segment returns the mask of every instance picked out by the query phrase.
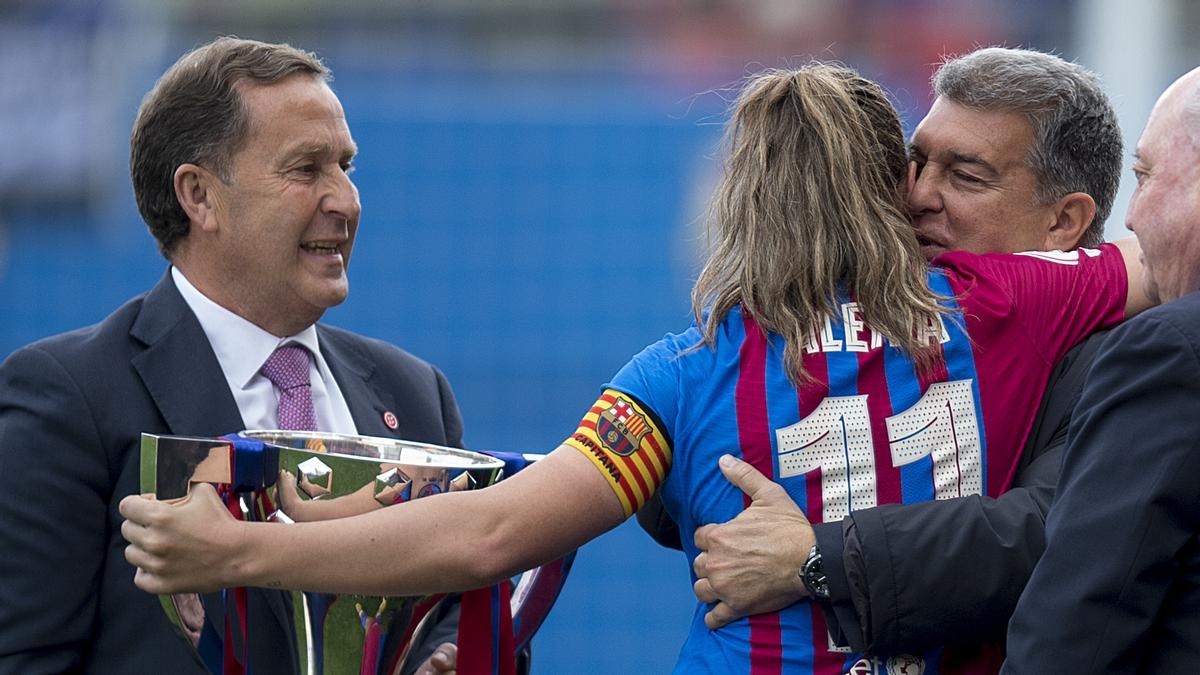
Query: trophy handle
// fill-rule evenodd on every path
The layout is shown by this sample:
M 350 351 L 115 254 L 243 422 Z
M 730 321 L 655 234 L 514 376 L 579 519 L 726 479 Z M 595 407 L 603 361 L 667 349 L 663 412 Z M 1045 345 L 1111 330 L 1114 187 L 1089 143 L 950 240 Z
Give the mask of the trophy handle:
M 541 456 L 504 453 L 479 453 L 391 439 L 323 433 L 266 430 L 219 438 L 142 435 L 140 463 L 141 491 L 167 501 L 185 498 L 194 482 L 215 483 L 235 518 L 288 521 L 268 493 L 284 470 L 288 488 L 304 492 L 300 502 L 320 504 L 323 511 L 331 507 L 387 506 L 448 490 L 478 489 L 517 472 Z M 434 623 L 434 611 L 422 612 L 421 607 L 432 608 L 442 598 L 373 598 L 294 593 L 290 625 L 300 666 L 310 675 L 398 672 L 411 649 Z M 196 596 L 159 596 L 163 611 L 197 660 L 212 673 L 225 673 L 224 662 L 246 663 L 248 643 L 254 639 L 235 619 L 247 605 L 246 590 L 238 588 L 204 596 L 202 606 Z M 510 601 L 491 604 L 491 613 L 511 611 L 514 654 L 526 647 L 556 601 L 574 560 L 575 553 L 523 574 L 512 587 L 489 587 L 497 593 L 511 591 Z
M 535 569 L 523 573 L 513 589 L 510 603 L 513 620 L 514 649 L 517 654 L 527 646 L 548 615 L 560 593 L 573 564 L 577 551 L 572 551 L 561 558 Z M 501 460 L 505 463 L 503 474 L 505 478 L 510 477 L 524 468 L 546 457 L 541 454 L 525 454 L 480 450 L 474 451 Z
M 511 608 L 513 618 L 514 646 L 517 653 L 524 649 L 545 620 L 561 592 L 574 561 L 577 551 L 573 551 L 559 559 L 523 574 L 512 591 Z

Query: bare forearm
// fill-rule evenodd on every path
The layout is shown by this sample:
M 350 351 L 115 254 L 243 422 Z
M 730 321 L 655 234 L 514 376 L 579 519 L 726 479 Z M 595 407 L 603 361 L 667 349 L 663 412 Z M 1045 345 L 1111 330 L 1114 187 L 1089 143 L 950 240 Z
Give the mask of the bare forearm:
M 482 513 L 473 519 L 462 516 L 481 510 L 475 495 L 446 494 L 349 518 L 282 525 L 266 523 L 242 523 L 244 548 L 231 556 L 230 575 L 222 584 L 229 586 L 260 586 L 328 592 L 379 595 L 409 595 L 480 587 L 503 577 L 499 569 L 491 569 L 484 562 L 497 559 L 488 530 L 498 530 L 500 525 Z
M 592 482 L 596 471 L 568 448 L 569 455 L 557 453 L 496 486 L 473 492 L 444 494 L 386 508 L 351 518 L 284 525 L 265 523 L 238 523 L 243 532 L 229 540 L 246 542 L 237 552 L 230 551 L 229 577 L 221 581 L 226 586 L 247 585 L 375 595 L 410 595 L 477 588 L 561 556 L 622 521 L 619 503 L 601 480 Z

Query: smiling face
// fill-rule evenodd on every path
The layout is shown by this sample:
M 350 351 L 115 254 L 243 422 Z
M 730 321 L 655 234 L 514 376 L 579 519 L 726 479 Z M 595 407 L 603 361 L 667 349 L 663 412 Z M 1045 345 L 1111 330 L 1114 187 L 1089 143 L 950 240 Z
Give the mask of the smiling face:
M 315 322 L 325 310 L 342 302 L 349 292 L 346 271 L 360 215 L 359 195 L 348 174 L 356 151 L 339 100 L 321 79 L 305 74 L 291 76 L 271 85 L 241 85 L 238 89 L 250 117 L 246 139 L 232 156 L 228 182 L 212 182 L 212 212 L 197 243 L 203 283 L 197 285 L 213 300 L 279 337 L 294 334 Z
M 1136 149 L 1134 168 L 1137 184 L 1126 214 L 1126 224 L 1137 236 L 1143 251 L 1143 285 L 1148 298 L 1162 302 L 1173 300 L 1200 288 L 1200 146 L 1195 135 L 1200 129 L 1200 111 L 1184 111 L 1187 100 L 1196 98 L 1200 84 L 1200 68 L 1180 79 L 1165 92 L 1154 108 Z
M 970 108 L 939 97 L 915 131 L 910 146 L 910 157 L 918 167 L 915 180 L 910 186 L 909 207 L 924 255 L 928 260 L 949 250 L 963 250 L 975 253 L 1008 252 L 1043 249 L 1047 243 L 1047 233 L 1057 220 L 1053 206 L 1042 204 L 1036 195 L 1037 179 L 1026 158 L 1034 140 L 1033 131 L 1027 119 L 1020 113 L 983 110 Z

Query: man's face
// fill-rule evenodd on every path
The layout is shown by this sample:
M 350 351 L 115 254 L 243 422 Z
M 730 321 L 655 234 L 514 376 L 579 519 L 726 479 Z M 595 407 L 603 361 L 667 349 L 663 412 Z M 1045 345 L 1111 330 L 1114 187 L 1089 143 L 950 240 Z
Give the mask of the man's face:
M 1186 77 L 1166 91 L 1156 105 L 1136 148 L 1134 170 L 1138 183 L 1127 210 L 1126 226 L 1136 234 L 1143 251 L 1143 286 L 1148 298 L 1162 302 L 1170 301 L 1200 288 L 1200 147 L 1190 136 L 1185 125 L 1190 123 L 1194 129 L 1197 121 L 1184 119 L 1183 104 L 1188 89 L 1197 85 L 1200 77 Z
M 360 215 L 358 192 L 348 174 L 356 151 L 340 103 L 329 87 L 316 77 L 299 74 L 266 86 L 242 86 L 238 89 L 249 114 L 249 130 L 243 145 L 232 157 L 229 182 L 216 185 L 216 255 L 208 257 L 221 267 L 221 293 L 234 311 L 272 333 L 283 336 L 297 332 L 316 321 L 326 309 L 342 302 L 349 292 L 346 271 Z
M 1057 218 L 1051 206 L 1042 204 L 1036 197 L 1036 178 L 1026 159 L 1033 140 L 1033 130 L 1023 114 L 972 109 L 939 97 L 917 128 L 910 144 L 910 157 L 917 165 L 917 174 L 909 194 L 909 206 L 923 253 L 928 260 L 949 250 L 963 250 L 975 253 L 1008 252 L 1043 249 L 1046 245 L 1046 234 Z

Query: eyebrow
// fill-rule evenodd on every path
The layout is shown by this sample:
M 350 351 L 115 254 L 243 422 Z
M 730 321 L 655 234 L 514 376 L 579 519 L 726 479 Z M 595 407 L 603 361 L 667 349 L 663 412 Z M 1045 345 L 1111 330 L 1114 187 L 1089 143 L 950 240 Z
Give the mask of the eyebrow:
M 978 155 L 963 152 L 955 150 L 950 150 L 945 153 L 949 158 L 949 164 L 965 164 L 976 167 L 992 177 L 1000 176 L 1000 172 L 990 163 Z M 918 145 L 915 141 L 910 141 L 907 145 L 908 154 L 910 159 L 917 157 L 927 159 L 927 155 Z
M 290 160 L 301 157 L 311 157 L 331 154 L 332 150 L 330 145 L 323 143 L 305 143 L 288 150 L 284 155 L 285 160 Z M 351 159 L 358 155 L 358 146 L 352 142 L 350 144 L 342 154 L 340 159 Z
M 950 151 L 949 154 L 954 164 L 968 164 L 979 168 L 993 175 L 998 175 L 999 173 L 995 167 L 981 157 L 977 155 L 955 151 Z

